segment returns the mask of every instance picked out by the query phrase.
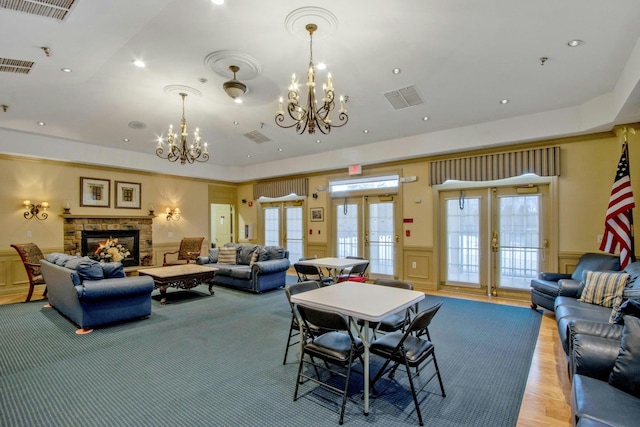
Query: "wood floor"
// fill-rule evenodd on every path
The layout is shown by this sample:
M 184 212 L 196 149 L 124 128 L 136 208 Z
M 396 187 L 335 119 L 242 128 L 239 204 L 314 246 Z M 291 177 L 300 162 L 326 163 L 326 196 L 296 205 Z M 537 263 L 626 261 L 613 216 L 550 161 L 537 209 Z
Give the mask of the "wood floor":
M 571 427 L 570 403 L 570 382 L 568 378 L 564 353 L 559 341 L 555 319 L 552 313 L 545 310 L 543 314 L 537 343 L 517 424 L 518 427 Z M 473 295 L 455 292 L 430 292 L 430 294 L 462 298 L 501 304 L 528 307 L 529 301 Z M 0 304 L 21 303 L 27 294 L 4 297 L 0 297 Z M 36 288 L 32 300 L 43 299 L 42 294 L 45 288 L 41 286 Z

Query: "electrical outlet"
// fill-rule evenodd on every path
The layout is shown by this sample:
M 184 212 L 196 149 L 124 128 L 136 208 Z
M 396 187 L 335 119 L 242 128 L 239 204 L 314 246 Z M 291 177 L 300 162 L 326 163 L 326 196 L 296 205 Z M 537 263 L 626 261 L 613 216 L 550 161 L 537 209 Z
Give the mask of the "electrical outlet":
M 601 243 L 603 239 L 603 235 L 602 234 L 598 234 L 597 237 L 597 243 Z
M 169 238 L 173 238 L 173 231 L 172 233 L 171 231 L 167 233 L 168 237 Z
M 27 238 L 31 238 L 32 236 L 32 231 L 26 231 L 26 236 Z
M 412 262 L 412 269 L 413 269 L 417 268 L 417 264 L 414 260 L 414 262 Z

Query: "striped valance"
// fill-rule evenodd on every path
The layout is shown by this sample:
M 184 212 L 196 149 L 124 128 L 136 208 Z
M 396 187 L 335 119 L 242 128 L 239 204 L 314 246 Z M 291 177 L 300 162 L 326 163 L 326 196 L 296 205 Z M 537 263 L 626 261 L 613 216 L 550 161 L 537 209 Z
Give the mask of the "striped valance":
M 532 173 L 541 176 L 560 176 L 560 147 L 550 147 L 513 152 L 484 155 L 435 161 L 430 163 L 430 185 L 436 185 L 441 184 L 448 180 L 471 181 L 489 181 L 515 177 L 528 173 Z
M 258 183 L 253 185 L 253 198 L 256 200 L 261 197 L 277 198 L 287 196 L 291 194 L 295 194 L 298 196 L 308 196 L 308 178 L 296 178 L 294 179 L 288 179 L 270 182 Z

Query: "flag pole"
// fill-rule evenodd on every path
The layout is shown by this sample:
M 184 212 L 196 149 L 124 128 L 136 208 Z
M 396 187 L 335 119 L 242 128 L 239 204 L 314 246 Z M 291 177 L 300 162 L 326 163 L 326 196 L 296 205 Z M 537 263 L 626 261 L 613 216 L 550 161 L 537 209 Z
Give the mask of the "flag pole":
M 635 249 L 634 226 L 633 213 L 633 209 L 630 209 L 628 212 L 630 228 L 630 253 L 631 263 L 636 261 Z M 631 181 L 630 174 L 630 160 L 628 150 L 628 146 L 627 135 L 628 131 L 635 135 L 635 129 L 633 128 L 627 129 L 625 126 L 623 130 L 624 136 L 624 147 L 625 153 L 629 167 L 629 178 Z

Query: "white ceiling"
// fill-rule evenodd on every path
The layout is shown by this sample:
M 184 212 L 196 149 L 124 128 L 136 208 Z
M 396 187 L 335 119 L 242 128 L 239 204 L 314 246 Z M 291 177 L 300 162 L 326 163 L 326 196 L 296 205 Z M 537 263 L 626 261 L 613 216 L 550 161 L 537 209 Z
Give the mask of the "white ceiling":
M 9 105 L 7 113 L 0 110 L 0 152 L 223 180 L 238 181 L 346 167 L 354 163 L 368 164 L 419 156 L 609 130 L 613 125 L 640 121 L 640 1 L 636 0 L 446 0 L 295 1 L 228 0 L 220 7 L 207 0 L 77 0 L 63 21 L 0 8 L 0 57 L 36 62 L 29 74 L 0 73 L 0 104 Z M 274 122 L 278 96 L 285 96 L 292 72 L 304 78 L 309 58 L 309 44 L 302 17 L 291 32 L 284 23 L 287 16 L 302 6 L 326 9 L 337 18 L 333 28 L 325 22 L 326 12 L 311 9 L 320 22 L 313 46 L 315 63 L 326 62 L 338 94 L 348 95 L 349 124 L 328 134 L 298 135 L 291 129 L 280 129 Z M 170 85 L 187 87 L 186 114 L 188 128 L 199 127 L 204 140 L 208 141 L 212 157 L 207 164 L 188 165 L 171 164 L 154 156 L 156 139 L 171 124 L 178 127 L 182 108 L 178 90 L 167 90 Z M 208 54 L 230 50 L 233 56 L 253 63 L 255 77 L 248 78 L 248 66 L 237 75 L 250 89 L 239 106 L 222 91 L 222 83 L 231 78 L 215 73 Z M 395 111 L 382 94 L 414 84 L 425 103 Z M 272 140 L 257 144 L 242 135 L 256 130 Z M 134 120 L 147 124 L 145 129 L 133 129 L 127 125 Z M 133 66 L 132 59 L 146 60 L 146 69 Z M 566 43 L 577 38 L 585 43 L 571 49 Z M 231 64 L 223 59 L 213 65 L 224 68 Z M 318 81 L 325 81 L 326 71 L 320 71 Z M 403 70 L 398 75 L 391 73 L 396 66 Z M 504 106 L 499 101 L 505 97 L 511 101 Z M 48 58 L 41 47 L 51 48 Z M 541 56 L 549 59 L 541 66 Z

